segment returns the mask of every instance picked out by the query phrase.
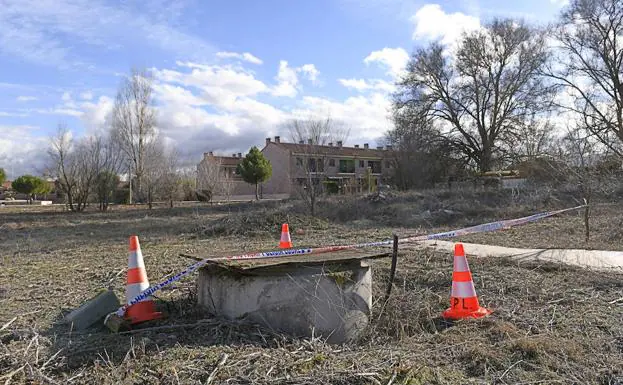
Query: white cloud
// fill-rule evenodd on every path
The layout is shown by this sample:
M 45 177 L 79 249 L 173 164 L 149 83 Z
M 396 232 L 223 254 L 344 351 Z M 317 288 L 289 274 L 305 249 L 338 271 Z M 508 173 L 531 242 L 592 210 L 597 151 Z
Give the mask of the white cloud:
M 25 117 L 29 115 L 25 113 L 16 112 L 12 112 L 0 111 L 0 117 Z
M 112 112 L 114 104 L 114 100 L 107 96 L 100 96 L 97 102 L 87 101 L 81 103 L 80 107 L 82 111 L 80 117 L 88 133 L 93 134 L 103 134 L 108 127 L 111 112 Z
M 155 97 L 160 101 L 177 105 L 200 106 L 208 104 L 206 100 L 196 96 L 189 90 L 182 87 L 169 84 L 154 84 Z
M 298 74 L 301 73 L 304 77 L 312 82 L 312 84 L 319 86 L 321 83 L 318 78 L 321 72 L 316 68 L 314 64 L 305 64 L 299 67 L 290 67 L 287 60 L 281 60 L 277 76 L 275 78 L 278 82 L 276 86 L 274 86 L 271 92 L 274 96 L 280 96 L 294 98 L 301 90 Z
M 20 102 L 36 101 L 38 98 L 34 96 L 19 96 L 15 99 Z
M 396 88 L 394 84 L 380 79 L 353 79 L 338 79 L 339 83 L 348 88 L 361 92 L 368 90 L 376 90 L 380 91 L 393 92 Z
M 292 111 L 292 115 L 305 117 L 310 116 L 321 118 L 325 118 L 330 115 L 332 119 L 345 123 L 346 127 L 351 128 L 349 140 L 356 141 L 371 139 L 376 139 L 382 137 L 392 124 L 388 120 L 391 104 L 385 94 L 379 93 L 374 93 L 367 96 L 362 96 L 350 97 L 343 101 L 335 101 L 325 98 L 306 96 L 304 97 L 300 107 Z
M 297 72 L 296 68 L 289 67 L 288 62 L 281 59 L 278 73 L 275 79 L 279 82 L 273 89 L 271 93 L 275 96 L 295 97 L 298 92 L 297 87 L 298 83 L 298 79 Z
M 424 40 L 440 40 L 443 45 L 450 45 L 456 43 L 463 32 L 472 31 L 480 28 L 480 23 L 479 18 L 459 12 L 451 13 L 446 13 L 439 4 L 426 4 L 417 11 L 410 19 L 415 27 L 412 38 L 415 40 L 423 39 Z
M 371 85 L 364 79 L 339 79 L 338 81 L 344 86 L 348 88 L 354 89 L 360 91 L 366 90 L 371 88 Z
M 65 102 L 70 102 L 72 99 L 71 93 L 66 91 L 62 94 L 61 100 Z
M 33 111 L 40 114 L 49 115 L 64 115 L 76 117 L 79 117 L 83 115 L 83 111 L 77 109 L 64 107 L 56 107 L 54 108 L 45 108 L 33 109 Z
M 390 48 L 386 47 L 382 49 L 372 52 L 364 59 L 364 63 L 368 65 L 371 63 L 378 63 L 388 69 L 387 74 L 395 78 L 399 76 L 405 68 L 409 60 L 409 54 L 402 48 Z
M 21 175 L 28 173 L 39 174 L 44 168 L 47 161 L 47 153 L 45 150 L 48 146 L 48 141 L 46 137 L 38 136 L 40 130 L 39 127 L 30 125 L 0 125 L 0 130 L 3 134 L 0 138 L 0 163 L 8 174 L 7 177 L 12 180 Z
M 297 69 L 297 70 L 305 75 L 308 79 L 314 83 L 317 82 L 317 79 L 320 73 L 317 69 L 314 64 L 305 64 Z
M 93 93 L 90 91 L 85 91 L 80 94 L 80 98 L 84 100 L 92 100 L 93 98 Z
M 185 148 L 196 148 L 202 144 L 198 138 L 209 137 L 211 141 L 232 143 L 228 142 L 236 135 L 244 144 L 256 137 L 254 135 L 262 136 L 261 130 L 276 124 L 282 120 L 283 112 L 273 106 L 254 99 L 258 94 L 271 91 L 264 83 L 256 79 L 254 75 L 243 68 L 226 65 L 222 66 L 204 65 L 193 63 L 178 63 L 178 66 L 192 70 L 188 72 L 153 69 L 157 81 L 153 88 L 159 105 L 159 124 L 167 135 L 178 142 L 183 142 Z M 240 138 L 243 132 L 249 134 L 249 138 Z M 283 81 L 292 81 L 292 78 L 285 77 Z M 218 139 L 218 135 L 226 135 Z
M 230 52 L 218 52 L 217 51 L 216 56 L 220 58 L 233 58 L 245 61 L 250 63 L 259 65 L 263 64 L 263 61 L 250 53 L 246 52 L 242 53 Z
M 19 57 L 39 65 L 49 65 L 64 68 L 70 66 L 88 67 L 92 64 L 84 62 L 76 47 L 81 44 L 65 44 L 66 38 L 104 50 L 116 50 L 133 43 L 140 46 L 159 49 L 171 54 L 193 59 L 206 59 L 214 53 L 214 46 L 198 37 L 187 33 L 176 26 L 171 7 L 150 4 L 127 2 L 120 6 L 111 5 L 105 0 L 2 0 L 0 16 L 0 52 Z
M 155 70 L 153 74 L 161 81 L 199 88 L 203 90 L 207 95 L 216 98 L 225 94 L 230 94 L 249 96 L 255 95 L 261 92 L 267 91 L 268 87 L 261 81 L 255 78 L 254 74 L 241 68 L 236 68 L 232 66 L 221 66 L 205 65 L 189 62 L 184 63 L 178 62 L 178 66 L 192 69 L 191 73 L 183 73 L 178 71 L 168 70 Z
M 560 6 L 567 6 L 569 4 L 569 0 L 551 0 L 549 1 L 555 5 Z

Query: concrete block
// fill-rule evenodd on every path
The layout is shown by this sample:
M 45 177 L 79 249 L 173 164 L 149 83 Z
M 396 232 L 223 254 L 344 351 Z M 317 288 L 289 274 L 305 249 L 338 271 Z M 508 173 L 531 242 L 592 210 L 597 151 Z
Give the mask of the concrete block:
M 372 303 L 372 281 L 370 265 L 358 261 L 347 264 L 332 264 L 321 266 L 281 266 L 258 269 L 243 274 L 214 266 L 209 266 L 200 270 L 197 283 L 199 304 L 205 306 L 210 312 L 228 319 L 241 319 L 260 324 L 273 330 L 299 337 L 321 336 L 331 343 L 342 343 L 357 340 L 368 324 Z
M 104 319 L 104 317 L 110 313 L 114 312 L 121 306 L 119 301 L 113 291 L 106 290 L 85 303 L 78 308 L 74 310 L 65 317 L 64 321 L 72 326 L 73 330 L 84 330 L 97 322 Z

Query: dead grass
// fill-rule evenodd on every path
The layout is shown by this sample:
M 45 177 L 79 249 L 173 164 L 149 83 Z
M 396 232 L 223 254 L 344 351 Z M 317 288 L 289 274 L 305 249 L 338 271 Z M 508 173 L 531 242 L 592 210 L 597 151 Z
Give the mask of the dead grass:
M 128 234 L 139 233 L 149 277 L 152 283 L 177 272 L 189 263 L 177 253 L 210 254 L 271 248 L 277 245 L 280 231 L 272 227 L 284 219 L 278 215 L 253 237 L 241 235 L 215 236 L 197 230 L 208 224 L 225 223 L 226 210 L 202 206 L 197 208 L 162 209 L 73 215 L 65 213 L 0 213 L 0 223 L 20 223 L 15 229 L 3 227 L 0 237 L 0 383 L 65 383 L 110 384 L 120 383 L 207 384 L 465 384 L 544 383 L 557 384 L 622 384 L 623 376 L 623 300 L 623 275 L 588 271 L 552 264 L 538 264 L 496 259 L 474 259 L 470 262 L 481 304 L 495 310 L 492 316 L 484 320 L 449 323 L 439 317 L 448 304 L 451 276 L 451 256 L 429 253 L 401 253 L 393 292 L 387 304 L 380 303 L 389 273 L 388 260 L 375 264 L 373 322 L 358 345 L 330 346 L 317 339 L 297 340 L 255 326 L 215 319 L 194 306 L 196 300 L 193 279 L 187 279 L 157 293 L 158 305 L 169 314 L 168 319 L 151 324 L 160 328 L 115 335 L 100 327 L 78 334 L 57 323 L 64 314 L 93 295 L 100 288 L 112 285 L 119 297 L 123 298 Z M 292 234 L 295 244 L 335 244 L 388 238 L 394 228 L 386 227 L 319 226 L 302 216 L 299 234 Z M 517 242 L 534 248 L 538 242 L 557 244 L 567 242 L 576 217 L 572 215 L 486 236 L 490 243 Z M 595 242 L 608 236 L 623 210 L 615 207 L 596 215 Z M 253 205 L 234 217 L 253 219 Z

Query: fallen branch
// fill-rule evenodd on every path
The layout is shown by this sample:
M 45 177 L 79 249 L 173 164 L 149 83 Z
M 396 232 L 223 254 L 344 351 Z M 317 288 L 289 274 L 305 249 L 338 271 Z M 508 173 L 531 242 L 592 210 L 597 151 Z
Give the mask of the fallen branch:
M 621 297 L 619 298 L 609 302 L 609 304 L 614 304 L 618 302 L 623 301 L 623 297 Z
M 26 365 L 22 365 L 22 366 L 15 370 L 1 377 L 0 376 L 0 380 L 5 379 L 6 377 L 5 385 L 8 385 L 10 382 L 12 377 L 16 374 L 23 370 Z
M 523 360 L 519 360 L 507 368 L 502 374 L 499 379 L 499 380 L 503 380 L 501 379 L 514 367 L 520 363 L 524 361 Z
M 17 320 L 18 317 L 17 316 L 15 317 L 3 325 L 0 329 L 0 331 L 2 331 L 9 327 L 13 322 Z
M 207 380 L 206 385 L 209 385 L 214 379 L 217 373 L 219 368 L 224 365 L 229 356 L 225 353 L 223 353 L 219 361 L 214 369 L 211 373 Z

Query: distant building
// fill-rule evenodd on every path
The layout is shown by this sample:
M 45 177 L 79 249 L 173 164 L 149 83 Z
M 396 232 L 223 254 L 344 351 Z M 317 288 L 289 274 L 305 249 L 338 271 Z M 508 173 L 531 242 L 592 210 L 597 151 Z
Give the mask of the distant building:
M 224 190 L 226 186 L 223 184 L 227 183 L 230 190 L 229 196 L 255 195 L 255 186 L 246 183 L 236 171 L 238 164 L 243 161 L 242 153 L 234 154 L 231 156 L 219 156 L 210 151 L 204 154 L 203 158 L 197 166 L 197 190 L 205 189 L 206 177 L 205 172 L 211 168 L 218 167 L 218 176 L 217 189 L 213 193 L 214 196 L 218 196 L 227 195 Z
M 262 191 L 266 194 L 283 194 L 292 195 L 297 187 L 303 183 L 310 175 L 314 184 L 324 183 L 333 185 L 339 194 L 351 194 L 377 190 L 379 184 L 387 180 L 392 168 L 392 164 L 387 147 L 370 148 L 367 143 L 362 146 L 345 147 L 341 141 L 324 145 L 316 145 L 309 142 L 292 143 L 282 142 L 279 136 L 275 136 L 273 141 L 267 137 L 262 153 L 272 164 L 272 177 L 262 185 Z M 303 165 L 308 165 L 309 174 Z

